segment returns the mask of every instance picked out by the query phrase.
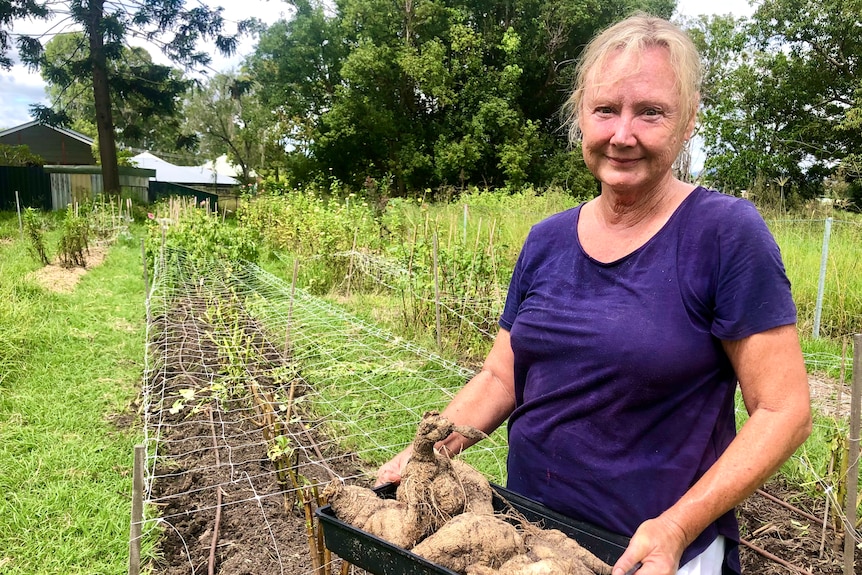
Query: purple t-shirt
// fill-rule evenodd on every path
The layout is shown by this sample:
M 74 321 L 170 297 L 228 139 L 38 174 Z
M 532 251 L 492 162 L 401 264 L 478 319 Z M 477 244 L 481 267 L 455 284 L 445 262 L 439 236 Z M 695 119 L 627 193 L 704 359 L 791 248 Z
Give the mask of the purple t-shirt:
M 601 263 L 584 254 L 576 234 L 580 206 L 552 216 L 533 227 L 516 263 L 500 325 L 510 331 L 514 357 L 516 408 L 509 419 L 508 488 L 567 515 L 630 536 L 642 521 L 657 516 L 676 502 L 716 460 L 735 436 L 734 395 L 737 379 L 720 340 L 737 340 L 774 327 L 796 323 L 796 311 L 778 247 L 752 203 L 699 187 L 686 198 L 662 229 L 638 250 L 612 263 Z M 702 551 L 719 534 L 738 542 L 738 527 L 732 511 L 710 526 L 683 554 L 682 565 Z M 727 564 L 738 572 L 736 545 L 731 545 Z

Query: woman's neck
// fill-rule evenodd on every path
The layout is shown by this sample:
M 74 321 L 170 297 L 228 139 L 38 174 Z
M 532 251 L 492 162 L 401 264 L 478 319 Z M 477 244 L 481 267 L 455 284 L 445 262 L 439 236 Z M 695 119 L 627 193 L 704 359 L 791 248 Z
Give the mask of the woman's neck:
M 596 201 L 595 215 L 602 224 L 610 228 L 623 229 L 637 227 L 641 224 L 652 221 L 657 218 L 663 221 L 677 207 L 692 188 L 691 185 L 672 178 L 662 186 L 645 192 L 630 193 L 617 191 L 607 186 L 603 186 L 602 192 Z

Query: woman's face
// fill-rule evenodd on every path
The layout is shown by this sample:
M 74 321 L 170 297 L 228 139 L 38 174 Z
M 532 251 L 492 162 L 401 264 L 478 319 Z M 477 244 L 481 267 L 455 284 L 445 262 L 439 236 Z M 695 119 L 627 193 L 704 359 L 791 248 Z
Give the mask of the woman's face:
M 671 180 L 673 162 L 681 150 L 684 139 L 690 136 L 694 120 L 682 117 L 682 108 L 675 85 L 676 76 L 670 64 L 667 48 L 653 46 L 638 56 L 626 56 L 619 53 L 611 55 L 604 67 L 592 71 L 587 78 L 580 117 L 583 156 L 588 167 L 604 186 L 622 193 L 641 193 L 656 189 Z

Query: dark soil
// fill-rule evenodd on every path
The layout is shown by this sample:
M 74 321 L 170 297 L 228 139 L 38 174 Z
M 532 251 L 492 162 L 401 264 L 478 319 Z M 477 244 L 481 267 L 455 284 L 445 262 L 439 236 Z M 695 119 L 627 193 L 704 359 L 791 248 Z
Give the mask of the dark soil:
M 209 336 L 217 327 L 203 323 L 196 303 L 185 301 L 166 316 L 154 318 L 151 333 L 153 356 L 165 358 L 165 364 L 150 372 L 153 395 L 165 398 L 148 408 L 148 432 L 159 440 L 148 447 L 148 455 L 152 459 L 150 501 L 158 508 L 161 530 L 157 560 L 150 565 L 155 574 L 173 575 L 210 572 L 230 575 L 307 574 L 314 573 L 302 494 L 313 500 L 311 489 L 297 489 L 283 472 L 285 458 L 266 457 L 267 412 L 259 397 L 271 399 L 280 389 L 267 374 L 282 360 L 278 351 L 266 342 L 251 321 L 245 327 L 257 347 L 261 363 L 250 367 L 245 390 L 253 382 L 252 393 L 236 399 L 207 400 L 206 394 L 197 393 L 197 410 L 186 408 L 172 414 L 170 409 L 181 388 L 208 389 L 223 362 Z M 766 575 L 793 573 L 842 575 L 843 540 L 830 526 L 822 536 L 823 499 L 814 499 L 774 481 L 749 498 L 739 509 L 743 539 L 749 543 L 740 546 L 744 573 Z M 289 462 L 302 485 L 323 485 L 334 477 L 363 477 L 361 464 L 353 455 L 334 452 L 335 442 L 318 431 L 309 417 L 300 414 L 278 430 L 298 446 Z M 762 494 L 767 493 L 799 510 L 793 510 Z M 331 573 L 339 574 L 340 560 L 335 559 Z M 787 562 L 783 565 L 765 552 Z M 862 573 L 858 561 L 855 573 Z

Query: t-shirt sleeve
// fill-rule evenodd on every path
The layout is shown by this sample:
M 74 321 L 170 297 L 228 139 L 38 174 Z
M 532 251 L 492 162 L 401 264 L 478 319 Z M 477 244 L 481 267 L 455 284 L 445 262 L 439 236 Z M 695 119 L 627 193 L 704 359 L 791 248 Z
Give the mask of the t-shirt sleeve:
M 716 337 L 726 340 L 738 340 L 782 325 L 795 324 L 797 319 L 796 308 L 791 295 L 791 287 L 782 261 L 779 247 L 763 219 L 751 202 L 738 200 L 729 205 L 728 212 L 721 217 L 717 235 L 718 246 L 714 309 L 711 331 Z
M 509 286 L 503 312 L 498 323 L 501 328 L 510 332 L 515 321 L 520 305 L 523 300 L 523 296 L 522 281 L 524 273 L 523 269 L 526 258 L 525 252 L 529 249 L 530 240 L 528 236 L 517 260 Z

